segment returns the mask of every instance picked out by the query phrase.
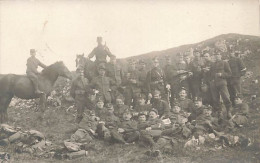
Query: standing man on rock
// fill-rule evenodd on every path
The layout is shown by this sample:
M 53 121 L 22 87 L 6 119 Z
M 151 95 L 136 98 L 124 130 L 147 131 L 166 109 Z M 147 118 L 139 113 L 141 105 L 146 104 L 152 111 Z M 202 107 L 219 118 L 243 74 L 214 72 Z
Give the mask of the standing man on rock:
M 101 63 L 107 63 L 106 57 L 109 56 L 111 59 L 111 57 L 115 57 L 110 51 L 108 47 L 105 45 L 103 45 L 103 38 L 101 37 L 97 37 L 97 40 L 98 46 L 94 48 L 90 54 L 89 54 L 87 58 L 90 59 L 95 56 L 96 57 L 96 61 L 95 59 L 96 66 L 100 64 Z
M 32 82 L 35 89 L 35 94 L 37 94 L 38 95 L 44 93 L 40 91 L 38 85 L 38 76 L 39 72 L 37 70 L 38 66 L 43 67 L 41 68 L 46 68 L 46 65 L 45 65 L 38 60 L 35 56 L 36 56 L 36 50 L 34 49 L 30 49 L 30 55 L 32 56 L 27 59 L 27 65 L 26 63 L 27 68 L 26 73 L 28 77 Z

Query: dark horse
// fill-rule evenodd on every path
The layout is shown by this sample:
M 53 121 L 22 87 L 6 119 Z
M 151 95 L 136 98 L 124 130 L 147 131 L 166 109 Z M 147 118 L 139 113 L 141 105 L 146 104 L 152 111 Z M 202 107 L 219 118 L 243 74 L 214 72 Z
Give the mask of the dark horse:
M 87 79 L 91 81 L 92 79 L 93 78 L 98 75 L 97 69 L 95 63 L 92 61 L 84 57 L 84 53 L 82 54 L 77 54 L 76 59 L 76 72 L 78 72 L 83 69 L 84 71 L 84 75 Z
M 71 79 L 72 77 L 71 73 L 68 69 L 64 64 L 64 63 L 60 61 L 53 64 L 47 67 L 38 75 L 39 83 L 39 89 L 45 94 L 40 95 L 36 95 L 34 92 L 34 88 L 31 81 L 27 76 L 23 75 L 17 75 L 13 74 L 1 75 L 0 82 L 0 122 L 2 123 L 8 120 L 7 111 L 7 109 L 13 97 L 15 96 L 22 99 L 33 99 L 40 98 L 40 110 L 43 112 L 45 108 L 46 96 L 47 95 L 53 90 L 53 86 L 58 77 L 60 76 Z

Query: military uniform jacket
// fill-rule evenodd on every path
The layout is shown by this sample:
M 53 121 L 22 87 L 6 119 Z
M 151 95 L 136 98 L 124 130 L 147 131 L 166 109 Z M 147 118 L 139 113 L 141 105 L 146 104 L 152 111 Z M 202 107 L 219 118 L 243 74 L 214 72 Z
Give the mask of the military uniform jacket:
M 122 70 L 119 65 L 110 63 L 108 63 L 106 67 L 107 69 L 107 76 L 111 78 L 115 81 L 117 86 L 118 86 L 122 83 L 122 79 L 123 75 Z
M 204 108 L 205 108 L 207 107 L 203 105 L 199 108 L 192 107 L 191 112 L 191 114 L 189 118 L 191 120 L 196 120 L 196 118 L 200 116 L 203 112 Z
M 76 78 L 72 83 L 70 91 L 70 95 L 74 98 L 77 98 L 79 96 L 85 95 L 92 90 L 91 89 L 89 86 L 89 82 L 87 78 L 81 78 L 80 76 Z
M 143 93 L 147 93 L 147 84 L 146 84 L 147 70 L 146 69 L 142 69 L 142 71 L 140 68 L 139 72 L 139 76 L 140 86 L 142 90 Z
M 118 126 L 120 122 L 119 118 L 112 113 L 108 112 L 106 112 L 102 117 L 101 115 L 101 120 L 105 121 L 105 126 L 108 128 L 114 128 L 118 127 Z
M 147 77 L 146 81 L 147 81 L 146 83 L 148 87 L 148 92 L 153 92 L 154 90 L 165 91 L 166 80 L 164 71 L 160 68 L 153 68 L 152 70 L 147 73 Z
M 135 105 L 137 106 L 133 109 L 137 112 L 145 112 L 146 111 L 147 112 L 151 110 L 152 109 L 152 105 L 148 104 L 143 104 L 145 105 Z
M 125 77 L 124 85 L 128 88 L 132 89 L 133 93 L 141 93 L 141 87 L 143 83 L 141 83 L 140 78 L 140 74 L 138 70 L 130 70 L 126 73 L 129 75 L 127 78 Z M 132 83 L 131 80 L 135 80 L 136 82 L 137 83 Z
M 31 56 L 31 58 L 30 56 L 27 60 L 27 65 L 26 63 L 27 67 L 26 73 L 33 73 L 37 74 L 38 72 L 37 70 L 38 66 L 43 67 L 41 68 L 45 68 L 47 67 L 36 58 Z
M 119 108 L 116 104 L 114 107 L 114 114 L 121 119 L 122 119 L 123 115 L 123 113 L 127 110 L 129 110 L 129 107 L 127 105 L 123 105 L 120 107 Z
M 174 78 L 177 74 L 177 68 L 173 65 L 166 65 L 164 68 L 165 76 L 167 83 L 172 83 L 173 82 Z
M 222 61 L 217 61 L 213 63 L 210 70 L 211 78 L 215 83 L 216 87 L 217 86 L 227 85 L 227 80 L 225 80 L 231 76 L 231 70 L 229 64 L 227 62 L 220 60 Z M 216 76 L 217 73 L 221 73 L 223 75 L 220 77 Z
M 96 59 L 96 62 L 101 63 L 101 62 L 105 63 L 107 62 L 106 58 L 107 56 L 111 57 L 115 57 L 114 56 L 109 50 L 106 46 L 102 45 L 100 45 L 98 46 L 92 50 L 92 52 L 87 56 L 90 58 L 94 57 L 95 55 Z
M 170 110 L 168 102 L 167 102 L 163 100 L 158 100 L 160 101 L 153 101 L 152 106 L 152 108 L 154 108 L 158 110 L 158 113 L 160 117 L 164 116 L 168 116 L 170 112 Z
M 164 129 L 165 126 L 164 125 L 161 119 L 157 118 L 153 119 L 148 119 L 147 124 L 148 122 L 148 127 L 151 127 L 153 131 L 154 130 L 160 130 Z
M 176 102 L 179 103 L 179 107 L 182 108 L 180 109 L 186 112 L 191 112 L 191 110 L 193 107 L 193 101 L 189 99 L 177 99 Z
M 128 121 L 125 120 L 121 121 L 121 123 L 117 126 L 120 128 L 124 129 L 125 131 L 125 133 L 132 132 L 137 130 L 137 122 L 135 121 L 130 120 Z
M 242 60 L 239 58 L 232 57 L 229 61 L 228 63 L 229 63 L 232 74 L 231 76 L 234 77 L 239 78 L 244 75 L 246 68 Z
M 206 82 L 206 84 L 210 84 L 209 83 L 211 80 L 211 76 L 210 71 L 203 70 L 203 68 L 210 68 L 212 64 L 212 62 L 208 61 L 207 62 L 205 61 L 203 66 L 202 69 L 202 77 L 204 82 Z
M 104 76 L 98 76 L 94 78 L 93 78 L 90 84 L 92 88 L 96 89 L 101 93 L 104 95 L 105 99 L 109 99 L 111 95 L 110 94 L 111 87 L 115 85 L 115 83 L 111 78 Z
M 195 58 L 195 59 L 191 61 L 191 62 L 188 66 L 189 72 L 190 70 L 193 74 L 191 78 L 195 80 L 201 80 L 202 76 L 202 71 L 201 71 L 204 64 L 203 60 L 200 58 Z

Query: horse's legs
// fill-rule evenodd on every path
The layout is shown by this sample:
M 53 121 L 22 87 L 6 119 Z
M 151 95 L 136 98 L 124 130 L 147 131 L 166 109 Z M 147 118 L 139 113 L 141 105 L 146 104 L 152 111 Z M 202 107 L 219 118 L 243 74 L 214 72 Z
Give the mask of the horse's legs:
M 9 94 L 5 96 L 1 96 L 0 99 L 0 122 L 3 123 L 8 121 L 8 117 L 7 110 L 10 103 L 13 97 L 13 95 L 11 94 Z

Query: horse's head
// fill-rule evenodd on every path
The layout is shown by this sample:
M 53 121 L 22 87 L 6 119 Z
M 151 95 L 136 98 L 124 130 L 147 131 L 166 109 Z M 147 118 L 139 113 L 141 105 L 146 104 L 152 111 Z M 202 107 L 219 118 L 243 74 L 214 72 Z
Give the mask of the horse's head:
M 72 79 L 72 75 L 70 71 L 68 69 L 64 64 L 62 61 L 58 61 L 60 62 L 56 62 L 57 67 L 56 65 L 56 71 L 60 77 L 61 76 L 67 78 Z
M 84 69 L 86 62 L 86 58 L 84 57 L 84 53 L 82 54 L 77 54 L 76 57 L 76 61 L 75 59 L 76 63 L 76 67 L 77 71 L 79 69 Z

